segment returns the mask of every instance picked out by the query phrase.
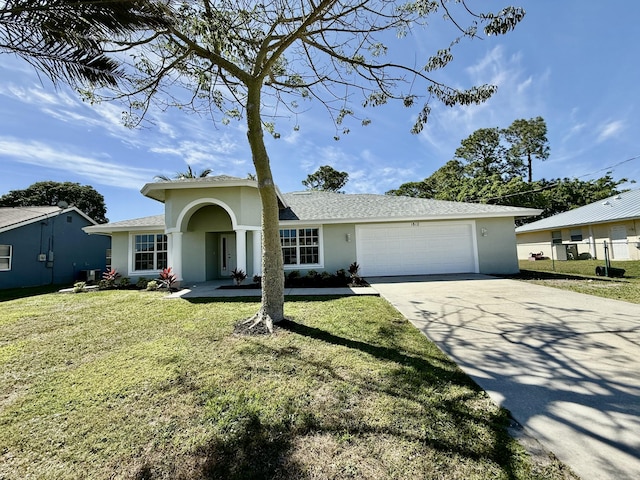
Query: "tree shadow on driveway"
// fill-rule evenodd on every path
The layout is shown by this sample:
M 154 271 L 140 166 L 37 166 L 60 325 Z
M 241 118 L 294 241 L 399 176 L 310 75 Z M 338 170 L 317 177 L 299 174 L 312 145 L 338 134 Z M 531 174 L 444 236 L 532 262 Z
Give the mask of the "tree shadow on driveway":
M 380 292 L 430 338 L 500 404 L 512 412 L 513 416 L 563 461 L 585 478 L 635 479 L 640 477 L 640 306 L 506 280 L 487 281 L 478 280 L 469 282 L 433 282 L 424 288 L 423 294 L 414 286 L 402 293 L 400 289 Z

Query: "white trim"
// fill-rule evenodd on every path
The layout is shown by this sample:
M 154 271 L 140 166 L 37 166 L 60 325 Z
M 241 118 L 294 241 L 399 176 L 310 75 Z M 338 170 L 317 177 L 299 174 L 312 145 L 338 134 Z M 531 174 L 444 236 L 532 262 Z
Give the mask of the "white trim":
M 0 271 L 11 271 L 12 267 L 13 246 L 14 245 L 8 244 L 1 244 L 0 247 L 2 246 L 6 246 L 9 248 L 9 252 L 8 256 L 6 255 L 0 255 L 0 258 L 5 259 L 3 258 L 8 258 L 9 262 L 9 264 L 8 268 L 4 269 L 5 268 L 0 268 Z
M 232 229 L 243 228 L 238 225 L 236 216 L 232 209 L 224 202 L 215 198 L 202 198 L 193 201 L 183 207 L 179 214 L 175 225 L 167 226 L 166 231 L 167 233 L 171 233 L 175 231 L 182 231 L 182 224 L 186 216 L 190 210 L 201 205 L 203 206 L 210 205 L 217 205 L 224 209 L 231 219 L 232 225 Z
M 330 219 L 321 219 L 283 220 L 279 221 L 279 225 L 285 227 L 301 224 L 303 222 L 312 222 L 322 224 L 392 224 L 402 222 L 427 222 L 441 221 L 445 222 L 450 221 L 472 221 L 477 218 L 502 218 L 532 216 L 541 213 L 541 210 L 521 210 L 510 212 L 485 212 L 471 213 L 449 214 L 445 215 L 439 214 L 421 216 L 385 217 L 366 217 Z
M 316 225 L 311 224 L 307 225 L 301 225 L 287 226 L 279 229 L 297 230 L 302 229 L 318 229 L 318 257 L 319 263 L 315 264 L 283 264 L 285 270 L 292 270 L 324 268 L 324 254 L 323 231 L 322 225 Z M 298 259 L 299 257 L 299 251 L 300 245 L 296 245 L 297 252 L 296 253 Z M 296 241 L 299 237 L 296 234 Z M 282 245 L 281 250 L 282 252 Z
M 160 273 L 163 269 L 139 270 L 135 270 L 135 235 L 167 235 L 167 261 L 168 263 L 170 254 L 169 245 L 169 236 L 163 231 L 156 230 L 155 232 L 141 231 L 129 232 L 128 251 L 128 275 L 137 275 L 141 276 L 148 275 L 155 275 Z

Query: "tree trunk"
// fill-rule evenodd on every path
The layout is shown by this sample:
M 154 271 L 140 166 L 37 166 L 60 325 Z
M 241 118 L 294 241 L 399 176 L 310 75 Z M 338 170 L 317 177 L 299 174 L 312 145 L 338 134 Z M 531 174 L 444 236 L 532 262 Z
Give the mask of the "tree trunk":
M 260 111 L 261 99 L 261 85 L 250 85 L 248 91 L 247 112 L 248 138 L 256 171 L 259 191 L 262 203 L 262 302 L 260 311 L 253 317 L 245 322 L 249 329 L 273 331 L 273 323 L 278 323 L 284 319 L 284 284 L 283 263 L 279 231 L 279 211 L 276 186 L 273 180 L 270 164 L 264 141 Z

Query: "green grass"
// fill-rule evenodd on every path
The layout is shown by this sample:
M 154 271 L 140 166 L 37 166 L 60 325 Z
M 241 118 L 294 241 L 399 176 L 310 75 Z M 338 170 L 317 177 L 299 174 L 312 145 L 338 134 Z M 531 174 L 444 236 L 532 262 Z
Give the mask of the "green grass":
M 565 467 L 554 460 L 528 457 L 521 446 L 506 434 L 507 414 L 383 299 L 370 297 L 300 299 L 286 303 L 287 322 L 271 337 L 241 337 L 232 335 L 234 322 L 255 312 L 259 304 L 247 302 L 164 300 L 159 292 L 105 291 L 73 295 L 51 294 L 4 301 L 0 315 L 0 479 L 201 479 L 262 479 L 266 478 L 363 479 L 557 479 L 570 477 Z
M 625 270 L 624 278 L 617 278 L 599 277 L 595 275 L 596 266 L 604 266 L 604 261 L 598 260 L 556 261 L 546 260 L 531 262 L 533 261 L 520 261 L 521 279 L 534 283 L 593 295 L 635 303 L 640 303 L 640 261 L 612 261 L 611 266 L 615 268 L 621 268 Z

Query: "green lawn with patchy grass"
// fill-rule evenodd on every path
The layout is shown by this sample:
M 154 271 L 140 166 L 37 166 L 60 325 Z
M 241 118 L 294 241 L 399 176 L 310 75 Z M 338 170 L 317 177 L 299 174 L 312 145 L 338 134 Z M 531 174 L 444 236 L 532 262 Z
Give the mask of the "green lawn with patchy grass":
M 507 416 L 458 368 L 384 300 L 374 297 L 295 299 L 285 305 L 289 320 L 271 336 L 233 336 L 234 322 L 255 313 L 259 304 L 241 301 L 165 300 L 160 292 L 106 291 L 77 294 L 47 294 L 0 302 L 0 479 L 281 479 L 311 478 L 316 479 L 549 479 L 572 478 L 564 466 L 551 458 L 531 458 L 506 432 Z
M 600 260 L 552 261 L 553 260 L 531 261 L 524 260 L 519 263 L 521 271 L 520 279 L 534 283 L 578 292 L 593 295 L 635 303 L 640 303 L 640 261 L 611 261 L 611 267 L 625 269 L 625 275 L 621 278 L 600 277 L 595 275 L 596 266 L 604 267 L 604 261 Z

